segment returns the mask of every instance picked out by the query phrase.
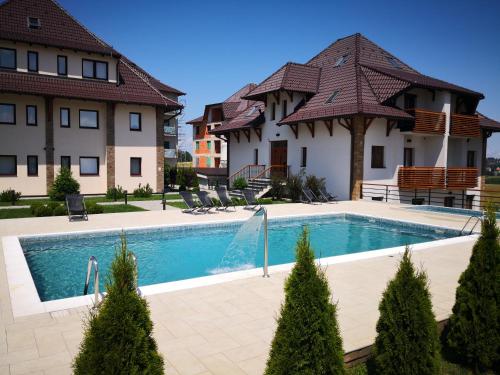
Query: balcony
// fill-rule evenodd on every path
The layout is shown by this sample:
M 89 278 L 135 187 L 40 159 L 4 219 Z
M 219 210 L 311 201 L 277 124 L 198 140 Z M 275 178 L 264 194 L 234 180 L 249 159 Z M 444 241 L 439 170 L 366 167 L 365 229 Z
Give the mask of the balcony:
M 164 157 L 167 158 L 176 158 L 177 156 L 176 149 L 164 149 Z
M 164 135 L 169 136 L 175 136 L 177 135 L 176 131 L 176 127 L 174 126 L 165 126 L 163 127 L 164 131 Z
M 464 168 L 452 167 L 448 168 L 440 167 L 400 167 L 398 173 L 398 187 L 410 189 L 460 189 L 475 188 L 477 185 L 478 168 Z
M 478 116 L 474 115 L 469 115 L 451 114 L 451 119 L 450 136 L 458 136 L 472 138 L 477 138 L 481 136 L 481 133 Z
M 411 109 L 406 111 L 415 118 L 414 121 L 400 121 L 399 127 L 401 131 L 410 131 L 414 133 L 444 135 L 446 126 L 446 114 L 443 112 L 436 112 L 419 109 Z

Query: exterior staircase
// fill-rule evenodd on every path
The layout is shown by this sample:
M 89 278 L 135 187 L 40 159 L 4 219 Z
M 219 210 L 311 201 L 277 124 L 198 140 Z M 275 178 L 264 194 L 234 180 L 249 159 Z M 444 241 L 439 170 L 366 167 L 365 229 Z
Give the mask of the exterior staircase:
M 247 165 L 232 175 L 228 179 L 230 187 L 237 178 L 244 178 L 247 182 L 248 188 L 254 191 L 257 198 L 259 198 L 266 194 L 271 188 L 271 173 L 273 172 L 283 173 L 286 177 L 288 170 L 288 166 L 271 166 L 267 167 L 264 165 Z M 234 197 L 241 198 L 243 194 L 238 190 L 231 190 L 229 194 Z

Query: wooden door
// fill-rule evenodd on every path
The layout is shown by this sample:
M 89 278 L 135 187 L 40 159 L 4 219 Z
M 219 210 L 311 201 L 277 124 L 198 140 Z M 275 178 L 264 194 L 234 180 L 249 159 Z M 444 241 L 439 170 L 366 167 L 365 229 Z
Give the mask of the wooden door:
M 271 163 L 270 163 L 273 167 L 271 171 L 271 177 L 286 177 L 287 173 L 287 141 L 272 141 L 271 144 Z

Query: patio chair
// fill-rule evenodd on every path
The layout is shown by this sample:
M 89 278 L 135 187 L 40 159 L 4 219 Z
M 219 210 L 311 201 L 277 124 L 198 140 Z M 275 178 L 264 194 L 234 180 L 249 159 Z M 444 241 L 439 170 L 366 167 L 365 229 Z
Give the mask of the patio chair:
M 187 191 L 181 191 L 179 193 L 188 207 L 187 209 L 183 209 L 182 212 L 187 213 L 193 213 L 200 209 L 201 207 L 198 203 L 194 201 L 192 193 Z
M 219 210 L 226 210 L 231 206 L 233 207 L 236 212 L 236 207 L 234 203 L 228 195 L 226 187 L 222 186 L 220 187 L 216 187 L 216 192 L 221 205 L 221 207 L 216 208 Z
M 320 193 L 327 202 L 338 202 L 337 196 L 335 196 L 331 194 L 327 191 L 325 187 L 322 187 L 319 189 Z
M 301 202 L 306 203 L 313 204 L 317 202 L 318 200 L 317 198 L 311 190 L 311 189 L 304 187 L 302 190 L 303 201 Z
M 199 191 L 195 193 L 198 197 L 202 205 L 199 209 L 200 212 L 208 213 L 210 210 L 216 207 L 212 200 L 209 196 L 208 192 L 204 191 Z
M 83 195 L 79 194 L 69 194 L 65 196 L 66 200 L 66 203 L 68 214 L 69 221 L 71 221 L 75 218 L 78 217 L 84 220 L 88 220 L 88 216 Z
M 246 202 L 244 209 L 249 209 L 254 210 L 255 208 L 260 206 L 260 204 L 255 196 L 255 192 L 253 190 L 249 189 L 243 189 L 242 192 L 244 198 Z

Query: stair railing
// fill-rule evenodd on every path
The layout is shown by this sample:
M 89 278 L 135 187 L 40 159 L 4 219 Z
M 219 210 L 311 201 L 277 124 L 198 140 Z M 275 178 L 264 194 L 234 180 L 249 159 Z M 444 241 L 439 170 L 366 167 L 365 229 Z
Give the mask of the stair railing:
M 281 172 L 282 176 L 282 177 L 287 178 L 289 174 L 289 166 L 287 165 L 271 165 L 263 170 L 263 171 L 256 176 L 252 178 L 251 179 L 251 180 L 255 180 L 261 178 L 271 178 L 273 174 L 273 171 L 277 173 Z
M 251 164 L 243 167 L 228 178 L 228 183 L 229 187 L 231 187 L 236 179 L 239 178 L 244 178 L 247 182 L 250 180 L 255 178 L 255 176 L 259 175 L 265 169 L 265 165 L 259 165 Z

